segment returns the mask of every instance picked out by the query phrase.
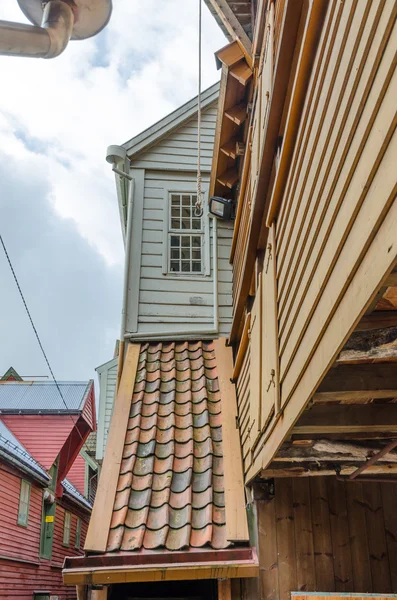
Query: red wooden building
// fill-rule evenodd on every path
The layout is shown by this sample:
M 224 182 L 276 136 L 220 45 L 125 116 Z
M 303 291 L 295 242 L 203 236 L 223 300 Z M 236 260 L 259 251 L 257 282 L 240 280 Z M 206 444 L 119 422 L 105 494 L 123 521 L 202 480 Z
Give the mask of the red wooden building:
M 81 555 L 92 506 L 84 494 L 88 495 L 85 474 L 86 467 L 84 459 L 80 453 L 90 432 L 96 429 L 95 400 L 93 382 L 63 382 L 59 384 L 60 394 L 56 385 L 50 382 L 24 381 L 12 370 L 0 382 L 0 598 L 25 600 L 74 599 L 75 589 L 63 587 L 61 570 L 65 556 Z

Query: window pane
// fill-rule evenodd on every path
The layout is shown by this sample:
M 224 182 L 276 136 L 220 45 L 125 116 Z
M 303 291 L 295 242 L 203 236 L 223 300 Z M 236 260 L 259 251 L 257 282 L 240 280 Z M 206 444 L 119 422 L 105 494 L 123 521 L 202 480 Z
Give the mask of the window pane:
M 179 248 L 177 249 L 171 249 L 171 259 L 179 259 L 180 257 L 180 252 Z
M 27 526 L 28 522 L 29 509 L 30 497 L 30 483 L 24 480 L 21 480 L 20 495 L 17 523 L 18 524 L 23 526 Z
M 182 272 L 190 272 L 190 261 L 182 261 Z
M 179 247 L 180 243 L 180 236 L 171 236 L 171 247 Z
M 193 247 L 200 247 L 201 249 L 201 237 L 199 236 L 192 236 L 192 243 Z
M 195 218 L 192 221 L 192 229 L 201 229 L 201 219 Z
M 186 260 L 190 260 L 190 248 L 188 249 L 182 249 L 181 256 L 181 258 Z
M 174 229 L 179 229 L 180 227 L 180 219 L 174 219 L 174 217 L 171 221 L 171 228 Z
M 180 195 L 178 194 L 172 194 L 171 197 L 171 205 L 174 206 L 179 206 L 180 204 Z
M 201 249 L 196 249 L 198 250 L 192 250 L 192 258 L 196 260 L 201 260 Z
M 193 261 L 192 264 L 193 269 L 192 267 L 193 272 L 201 272 L 201 261 Z
M 182 195 L 182 205 L 184 206 L 188 206 L 188 207 L 192 206 L 192 199 L 190 195 Z
M 171 210 L 171 215 L 174 217 L 179 217 L 180 215 L 180 208 L 179 206 L 177 207 L 172 207 Z
M 179 270 L 179 261 L 171 261 L 171 264 L 170 268 L 171 272 L 178 272 Z
M 184 247 L 190 247 L 190 240 L 191 240 L 190 236 L 181 236 L 182 242 L 181 246 L 182 245 Z

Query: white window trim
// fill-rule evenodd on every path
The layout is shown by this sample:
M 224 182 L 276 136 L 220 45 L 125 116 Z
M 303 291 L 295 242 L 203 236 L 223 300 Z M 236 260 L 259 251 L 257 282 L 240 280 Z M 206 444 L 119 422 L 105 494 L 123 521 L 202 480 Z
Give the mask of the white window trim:
M 19 499 L 18 512 L 17 525 L 24 527 L 28 527 L 29 517 L 30 505 L 31 483 L 21 478 L 20 483 L 20 492 Z M 23 515 L 21 518 L 21 507 L 23 503 L 25 506 L 25 510 Z M 22 496 L 23 491 L 26 495 L 27 499 L 25 501 Z
M 203 226 L 201 230 L 197 230 L 197 235 L 203 235 L 203 247 L 202 252 L 203 268 L 201 273 L 188 272 L 176 273 L 168 271 L 169 261 L 169 234 L 171 233 L 170 226 L 170 194 L 175 193 L 179 194 L 183 193 L 190 194 L 197 194 L 197 188 L 195 182 L 170 182 L 164 188 L 163 219 L 164 226 L 163 231 L 162 266 L 162 274 L 170 279 L 179 279 L 200 280 L 211 275 L 210 252 L 210 231 L 208 205 L 208 200 L 209 184 L 202 184 L 203 196 L 203 211 L 202 220 Z

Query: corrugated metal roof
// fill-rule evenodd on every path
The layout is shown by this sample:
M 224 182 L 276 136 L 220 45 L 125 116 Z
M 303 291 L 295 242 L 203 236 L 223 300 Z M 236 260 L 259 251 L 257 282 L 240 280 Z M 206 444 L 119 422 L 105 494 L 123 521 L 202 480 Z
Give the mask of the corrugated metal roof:
M 226 538 L 221 413 L 221 402 L 213 343 L 204 342 L 187 342 L 142 344 L 127 430 L 107 548 L 108 552 L 165 548 L 172 550 L 209 545 L 217 549 L 225 548 L 229 545 Z
M 74 412 L 82 410 L 86 397 L 93 380 L 80 382 L 58 382 L 58 384 L 67 407 L 67 410 L 55 383 L 53 382 L 30 381 L 14 382 L 0 382 L 0 412 L 4 411 L 53 412 Z
M 49 480 L 48 474 L 45 470 L 30 454 L 1 420 L 0 423 L 0 449 L 2 449 L 8 454 L 9 454 L 20 463 L 35 471 L 43 477 Z

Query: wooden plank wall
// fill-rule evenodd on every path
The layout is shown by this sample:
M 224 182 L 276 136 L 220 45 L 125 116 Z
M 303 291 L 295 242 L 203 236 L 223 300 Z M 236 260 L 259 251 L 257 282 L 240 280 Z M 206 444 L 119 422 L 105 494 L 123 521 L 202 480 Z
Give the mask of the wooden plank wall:
M 343 300 L 347 301 L 347 289 L 362 285 L 367 276 L 364 269 L 359 270 L 367 250 L 373 254 L 372 265 L 379 263 L 379 278 L 383 276 L 382 252 L 376 249 L 375 237 L 392 208 L 395 196 L 394 158 L 397 139 L 395 132 L 395 99 L 396 87 L 395 58 L 397 35 L 395 22 L 396 8 L 393 0 L 382 2 L 330 2 L 301 122 L 300 129 L 277 224 L 277 264 L 280 349 L 280 373 L 283 406 L 291 399 L 298 383 L 309 369 L 315 349 L 328 334 L 332 340 L 324 354 L 323 365 L 331 361 L 339 346 L 370 298 L 370 293 L 356 302 L 356 311 L 351 311 L 345 327 L 336 332 L 331 317 L 343 311 Z M 314 388 L 322 374 L 317 366 L 311 370 L 310 380 Z M 393 247 L 389 253 L 391 262 L 397 251 Z
M 166 276 L 163 272 L 165 214 L 164 205 L 168 190 L 192 192 L 196 192 L 197 146 L 197 117 L 195 116 L 131 161 L 132 168 L 144 169 L 144 183 L 143 198 L 135 197 L 135 203 L 143 202 L 142 231 L 142 244 L 137 248 L 132 241 L 132 262 L 140 260 L 140 278 L 138 304 L 138 332 L 143 334 L 158 329 L 171 332 L 185 329 L 201 331 L 213 328 L 213 279 L 212 258 L 213 254 L 212 219 L 209 220 L 210 265 L 211 275 Z M 232 271 L 229 260 L 234 223 L 218 221 L 217 227 L 219 331 L 220 335 L 229 335 L 232 317 Z M 201 161 L 203 190 L 208 188 L 214 140 L 217 111 L 217 100 L 202 112 L 202 150 Z M 134 299 L 130 296 L 128 313 L 132 315 Z
M 242 451 L 244 474 L 251 462 L 250 454 L 251 442 L 250 419 L 250 381 L 251 359 L 251 344 L 249 343 L 243 362 L 243 363 L 237 384 L 237 394 L 238 414 L 240 430 L 240 436 Z
M 373 483 L 351 483 L 339 482 L 335 477 L 317 477 L 275 479 L 273 495 L 272 484 L 264 484 L 265 491 L 258 502 L 259 553 L 261 586 L 261 600 L 290 600 L 290 593 L 299 591 L 374 593 L 397 593 L 397 484 Z

